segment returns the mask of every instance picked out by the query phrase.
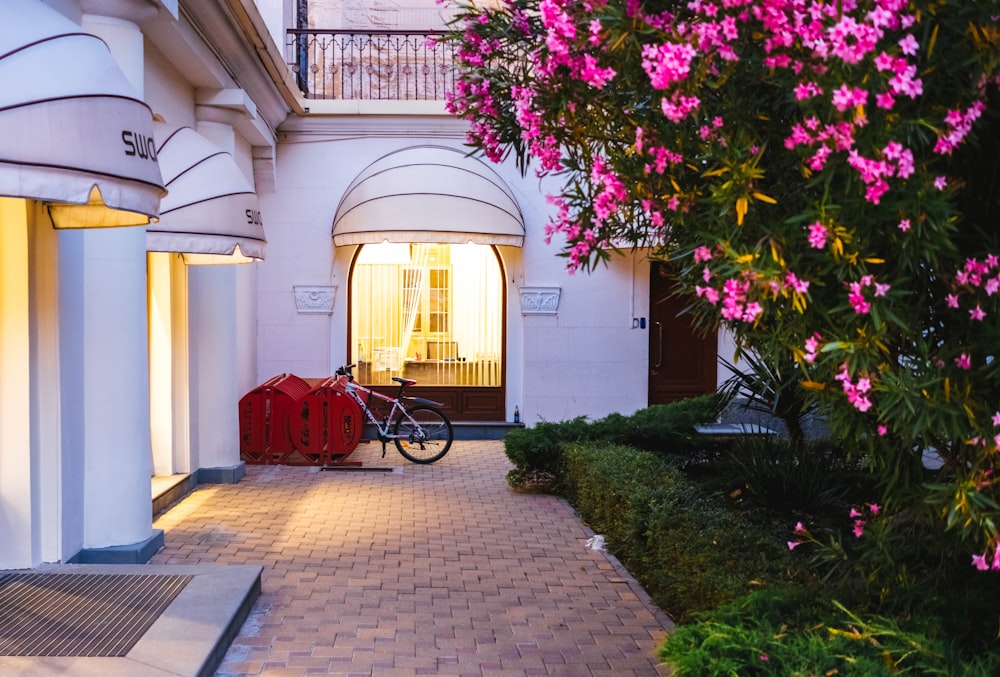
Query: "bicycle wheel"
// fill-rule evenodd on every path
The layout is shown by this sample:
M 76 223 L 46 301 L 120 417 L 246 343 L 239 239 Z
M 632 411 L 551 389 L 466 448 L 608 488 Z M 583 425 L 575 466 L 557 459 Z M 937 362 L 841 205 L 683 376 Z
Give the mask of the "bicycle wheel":
M 402 456 L 415 463 L 422 464 L 432 463 L 442 458 L 449 450 L 454 437 L 451 423 L 441 411 L 432 407 L 420 406 L 408 410 L 398 418 L 394 426 L 395 444 Z

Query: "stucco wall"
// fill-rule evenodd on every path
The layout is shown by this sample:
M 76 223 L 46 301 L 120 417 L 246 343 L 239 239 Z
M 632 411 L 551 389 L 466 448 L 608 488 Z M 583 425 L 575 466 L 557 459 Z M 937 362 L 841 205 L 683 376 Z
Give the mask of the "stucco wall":
M 631 412 L 646 405 L 647 331 L 632 328 L 632 317 L 645 316 L 648 303 L 648 265 L 635 256 L 618 257 L 592 274 L 568 275 L 556 244 L 544 244 L 544 228 L 550 209 L 543 198 L 547 187 L 534 176 L 521 177 L 512 164 L 491 167 L 504 179 L 520 203 L 527 233 L 523 248 L 503 247 L 507 295 L 507 419 L 512 419 L 515 405 L 526 423 L 585 415 L 598 417 L 614 411 Z M 441 127 L 454 123 L 412 121 L 411 126 L 426 124 L 427 135 L 325 134 L 317 132 L 283 134 L 278 150 L 278 191 L 261 197 L 269 241 L 267 260 L 259 266 L 259 304 L 258 382 L 285 371 L 304 377 L 326 377 L 347 358 L 348 279 L 354 247 L 333 248 L 331 229 L 337 206 L 347 186 L 371 162 L 388 153 L 421 144 L 445 145 L 464 151 L 460 137 L 441 138 Z M 298 285 L 337 287 L 332 315 L 298 313 L 295 306 L 294 287 Z M 559 287 L 562 293 L 556 315 L 521 315 L 520 290 L 525 287 Z

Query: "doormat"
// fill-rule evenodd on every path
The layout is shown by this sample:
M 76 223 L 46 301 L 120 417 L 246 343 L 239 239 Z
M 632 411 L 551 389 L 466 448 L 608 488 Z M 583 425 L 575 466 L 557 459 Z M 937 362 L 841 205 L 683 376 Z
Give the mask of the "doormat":
M 0 575 L 0 656 L 85 657 L 124 657 L 193 577 L 185 575 L 89 574 L 49 574 L 15 573 Z

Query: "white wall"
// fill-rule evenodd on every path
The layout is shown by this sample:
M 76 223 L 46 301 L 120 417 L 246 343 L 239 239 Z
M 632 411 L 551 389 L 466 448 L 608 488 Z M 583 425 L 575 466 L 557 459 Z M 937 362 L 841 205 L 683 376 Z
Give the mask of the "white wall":
M 169 126 L 195 126 L 194 108 L 195 104 L 193 88 L 173 65 L 151 42 L 147 41 L 145 45 L 145 92 L 144 99 L 155 114 L 159 114 Z
M 549 213 L 539 181 L 532 175 L 522 178 L 513 165 L 492 166 L 510 186 L 521 206 L 528 233 L 523 248 L 502 247 L 508 301 L 507 326 L 507 418 L 512 418 L 515 404 L 526 423 L 583 416 L 599 417 L 615 411 L 628 413 L 647 405 L 647 332 L 632 328 L 632 316 L 645 315 L 648 304 L 648 266 L 631 256 L 615 258 L 607 269 L 601 268 L 593 274 L 568 275 L 556 244 L 544 244 L 544 229 Z M 262 197 L 262 211 L 267 217 L 269 243 L 267 260 L 260 265 L 257 382 L 288 371 L 302 377 L 325 377 L 346 359 L 348 279 L 354 247 L 333 248 L 331 230 L 338 203 L 349 183 L 371 162 L 388 153 L 421 144 L 447 145 L 465 151 L 460 139 L 443 139 L 439 136 L 367 136 L 360 132 L 355 138 L 286 134 L 278 149 L 279 192 Z M 336 285 L 337 291 L 333 315 L 299 314 L 294 307 L 294 285 Z M 519 290 L 526 286 L 549 286 L 562 288 L 558 316 L 522 316 Z

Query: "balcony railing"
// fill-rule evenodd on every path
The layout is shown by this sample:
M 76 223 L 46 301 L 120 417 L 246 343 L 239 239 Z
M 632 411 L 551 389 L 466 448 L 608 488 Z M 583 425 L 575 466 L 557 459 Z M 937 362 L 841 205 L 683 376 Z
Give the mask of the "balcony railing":
M 290 65 L 305 97 L 315 99 L 361 100 L 444 100 L 446 91 L 453 91 L 456 74 L 454 47 L 437 41 L 443 31 L 369 30 L 288 30 Z

